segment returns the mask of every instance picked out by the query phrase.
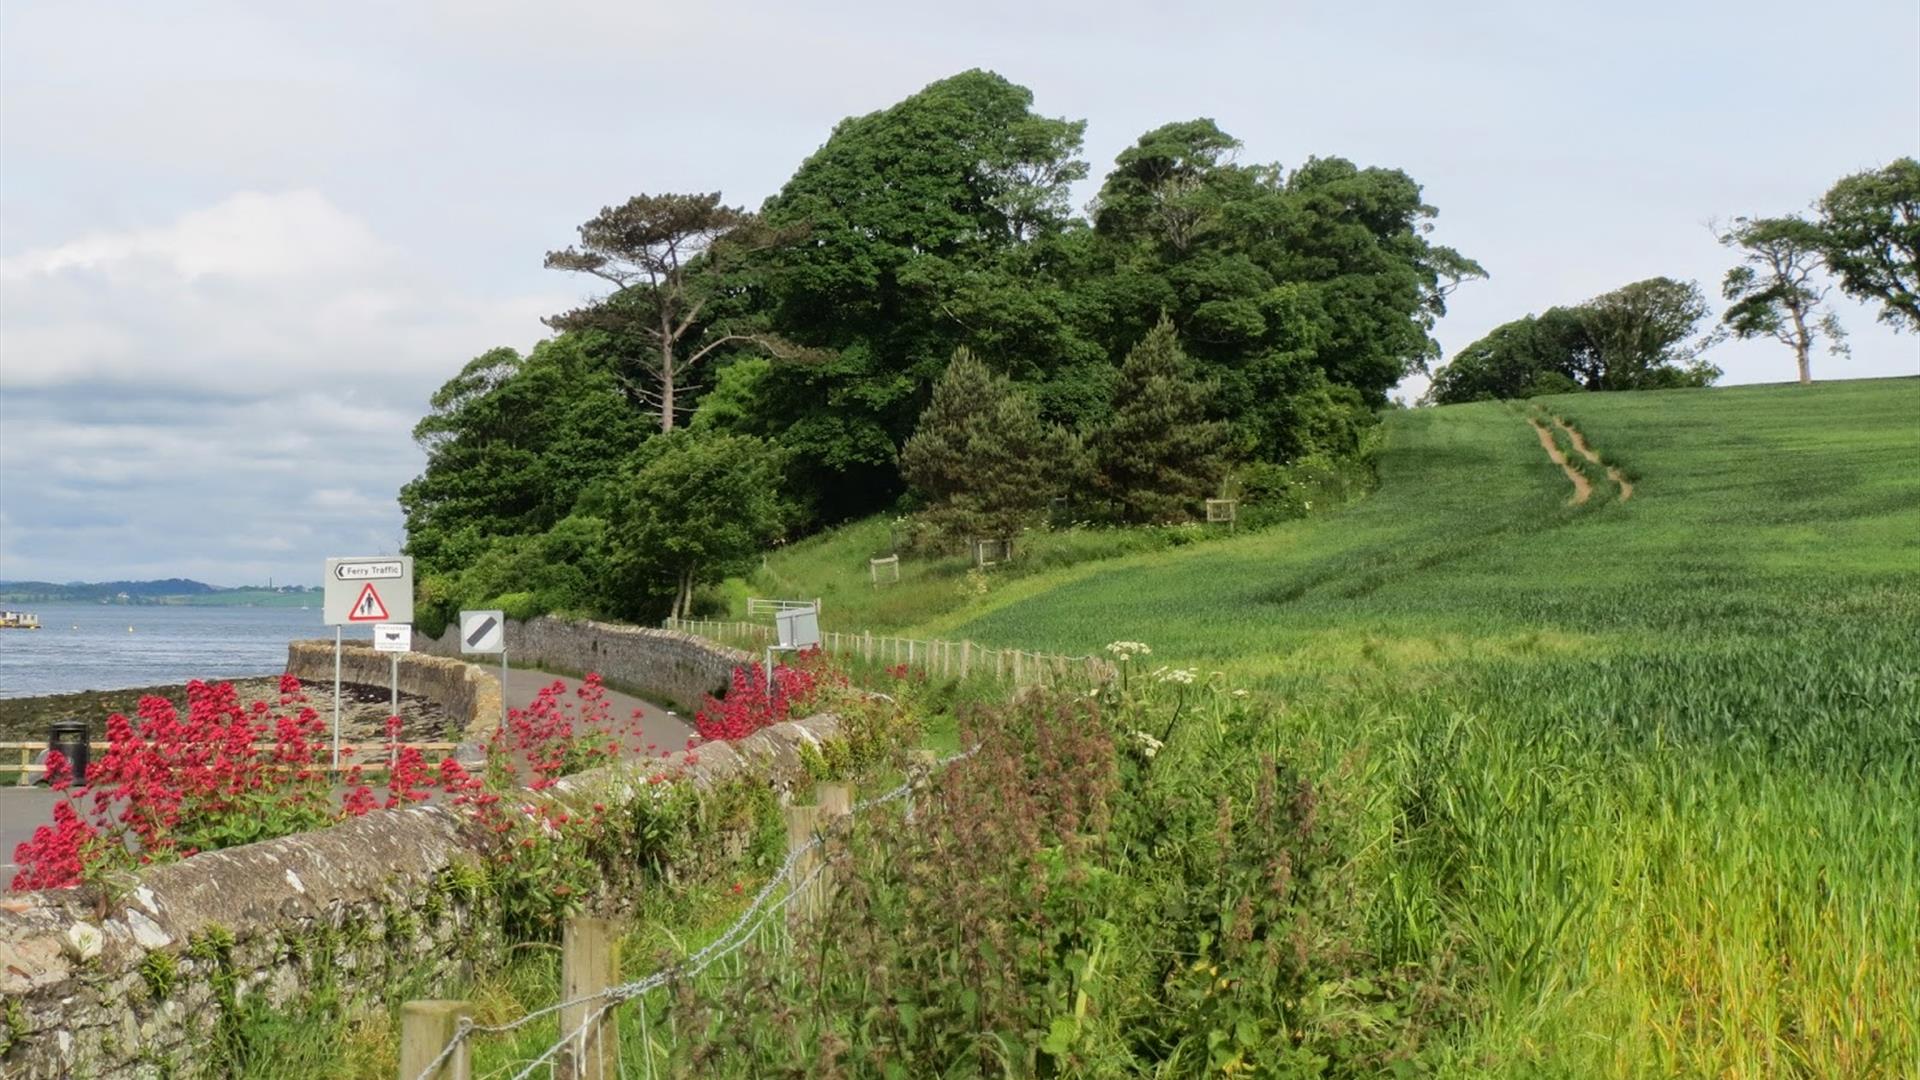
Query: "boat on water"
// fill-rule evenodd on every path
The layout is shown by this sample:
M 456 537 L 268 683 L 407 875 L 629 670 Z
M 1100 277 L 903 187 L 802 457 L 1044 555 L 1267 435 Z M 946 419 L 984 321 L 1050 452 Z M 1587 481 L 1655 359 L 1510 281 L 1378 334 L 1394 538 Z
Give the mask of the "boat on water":
M 0 629 L 17 629 L 36 630 L 40 628 L 40 622 L 37 614 L 8 610 L 0 611 Z

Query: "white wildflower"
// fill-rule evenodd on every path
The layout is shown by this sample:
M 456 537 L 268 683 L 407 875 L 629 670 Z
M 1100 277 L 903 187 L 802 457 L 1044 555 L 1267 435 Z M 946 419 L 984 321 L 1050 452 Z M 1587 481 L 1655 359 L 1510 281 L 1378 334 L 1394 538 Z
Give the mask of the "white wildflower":
M 1173 669 L 1161 668 L 1153 674 L 1160 683 L 1176 683 L 1182 685 L 1191 685 L 1196 681 L 1197 673 L 1194 669 Z
M 1160 740 L 1145 731 L 1136 729 L 1129 732 L 1129 737 L 1139 744 L 1145 756 L 1151 760 L 1164 745 Z
M 1129 641 L 1114 641 L 1105 647 L 1106 651 L 1113 655 L 1116 662 L 1127 663 L 1137 657 L 1152 655 L 1150 647 L 1144 643 Z
M 1249 696 L 1249 691 L 1243 688 L 1232 690 L 1232 696 L 1236 698 L 1245 698 Z

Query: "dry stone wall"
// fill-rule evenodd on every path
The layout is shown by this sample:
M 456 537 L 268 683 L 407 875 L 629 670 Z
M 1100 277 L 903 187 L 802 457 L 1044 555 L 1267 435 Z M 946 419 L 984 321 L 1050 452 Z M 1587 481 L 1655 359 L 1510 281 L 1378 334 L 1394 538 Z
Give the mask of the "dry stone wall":
M 0 1073 L 10 1078 L 191 1076 L 200 1073 L 196 1055 L 238 1008 L 253 1000 L 294 1006 L 322 985 L 369 1008 L 388 1005 L 387 995 L 434 996 L 434 987 L 498 943 L 486 891 L 461 888 L 461 868 L 484 858 L 484 842 L 452 808 L 431 805 L 373 813 L 326 830 L 215 852 L 145 871 L 107 894 L 92 888 L 0 895 Z M 701 792 L 733 780 L 789 788 L 806 777 L 805 751 L 840 737 L 839 721 L 825 714 L 773 726 L 733 744 L 711 744 L 671 762 Z M 612 766 L 574 775 L 537 797 L 579 807 L 599 801 L 616 807 L 651 797 L 658 761 Z M 740 836 L 708 836 L 708 849 L 745 847 Z M 598 897 L 602 910 L 619 910 L 620 894 Z M 696 850 L 688 857 L 703 862 L 723 857 L 715 850 Z
M 399 689 L 437 702 L 461 725 L 464 740 L 484 742 L 498 725 L 501 709 L 501 690 L 498 678 L 483 668 L 453 659 L 416 652 L 399 654 Z M 334 674 L 334 642 L 321 639 L 290 642 L 286 672 L 312 685 L 330 684 Z M 388 685 L 391 677 L 391 654 L 376 652 L 368 642 L 346 642 L 341 651 L 341 676 L 344 682 L 378 686 Z
M 507 621 L 505 642 L 511 664 L 529 664 L 568 674 L 598 673 L 612 685 L 638 689 L 643 695 L 690 712 L 706 695 L 723 693 L 736 666 L 757 661 L 752 654 L 682 632 L 544 616 L 521 622 Z M 449 626 L 439 639 L 416 638 L 415 648 L 441 657 L 460 657 L 458 626 Z

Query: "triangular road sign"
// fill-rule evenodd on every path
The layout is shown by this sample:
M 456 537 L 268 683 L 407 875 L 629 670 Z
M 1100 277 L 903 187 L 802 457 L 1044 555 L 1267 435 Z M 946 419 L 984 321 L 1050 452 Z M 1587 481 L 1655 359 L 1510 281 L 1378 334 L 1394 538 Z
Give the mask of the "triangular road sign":
M 349 622 L 388 622 L 389 618 L 386 606 L 376 590 L 373 583 L 368 582 L 363 588 L 348 615 Z

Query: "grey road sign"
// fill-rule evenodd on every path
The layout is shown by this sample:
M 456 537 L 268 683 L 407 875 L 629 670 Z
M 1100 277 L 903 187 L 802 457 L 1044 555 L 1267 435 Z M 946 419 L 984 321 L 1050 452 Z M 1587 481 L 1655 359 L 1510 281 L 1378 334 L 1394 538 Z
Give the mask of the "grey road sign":
M 328 625 L 411 623 L 413 619 L 413 560 L 407 556 L 328 558 L 324 580 L 323 622 Z
M 462 654 L 489 654 L 503 652 L 505 647 L 504 633 L 505 621 L 503 610 L 462 610 L 459 619 L 459 629 Z
M 782 611 L 776 614 L 776 624 L 780 649 L 804 649 L 816 646 L 820 643 L 817 611 L 810 606 Z

